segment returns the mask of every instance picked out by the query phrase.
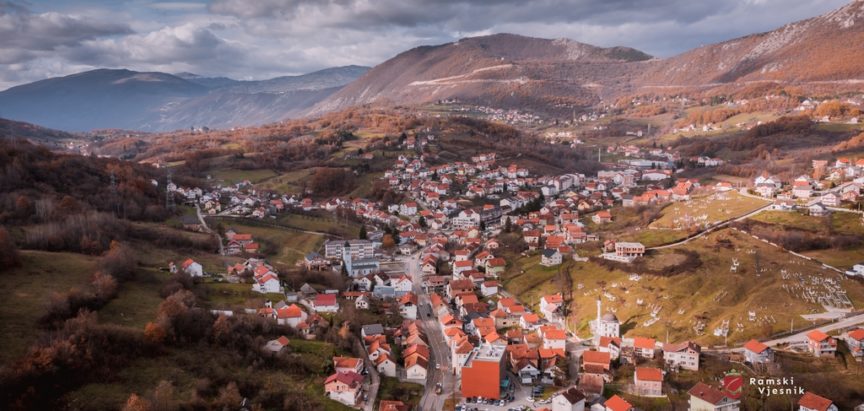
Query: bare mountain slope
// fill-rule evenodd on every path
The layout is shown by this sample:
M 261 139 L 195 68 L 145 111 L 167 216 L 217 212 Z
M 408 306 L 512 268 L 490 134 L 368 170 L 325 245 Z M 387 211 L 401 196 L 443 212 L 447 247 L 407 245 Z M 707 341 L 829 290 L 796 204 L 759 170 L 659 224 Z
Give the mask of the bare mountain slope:
M 864 80 L 864 1 L 859 0 L 824 15 L 788 24 L 773 31 L 748 36 L 698 48 L 653 64 L 639 80 L 640 86 L 666 86 L 683 85 L 687 86 L 712 85 L 735 82 L 770 81 L 801 83 L 820 81 L 837 81 Z
M 533 38 L 509 34 L 498 34 L 489 36 L 470 38 L 442 45 L 419 47 L 405 52 L 379 65 L 317 106 L 313 113 L 337 110 L 359 104 L 382 103 L 414 104 L 455 97 L 460 99 L 514 106 L 539 102 L 584 105 L 595 101 L 597 93 L 593 90 L 615 80 L 623 73 L 615 67 L 627 62 L 644 61 L 652 58 L 637 50 L 622 47 L 601 48 L 565 39 L 556 40 Z

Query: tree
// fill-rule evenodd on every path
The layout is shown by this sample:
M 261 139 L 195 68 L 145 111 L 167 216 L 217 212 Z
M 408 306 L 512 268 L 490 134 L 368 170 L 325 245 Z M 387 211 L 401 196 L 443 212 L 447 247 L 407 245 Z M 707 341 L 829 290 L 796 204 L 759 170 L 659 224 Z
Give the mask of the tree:
M 151 405 L 147 400 L 134 393 L 133 392 L 128 399 L 122 410 L 125 411 L 148 411 L 152 410 Z
M 418 221 L 418 224 L 421 226 L 419 227 L 426 228 L 428 225 L 426 219 L 424 216 L 421 216 Z
M 383 236 L 382 241 L 382 246 L 383 248 L 388 249 L 395 247 L 395 241 L 392 234 L 387 234 Z
M 362 224 L 358 235 L 360 239 L 367 239 L 367 232 L 365 224 L 363 226 Z
M 7 230 L 4 227 L 0 226 L 0 271 L 20 265 L 20 258 L 15 244 Z
M 163 380 L 159 382 L 152 395 L 151 402 L 151 409 L 155 411 L 175 411 L 178 409 L 178 405 L 174 399 L 175 390 L 171 382 L 166 380 Z
M 215 407 L 223 409 L 235 409 L 240 405 L 242 398 L 236 383 L 232 381 L 220 390 L 218 395 L 213 404 Z
M 512 232 L 512 222 L 510 217 L 508 216 L 505 221 L 505 223 L 504 232 L 508 233 Z

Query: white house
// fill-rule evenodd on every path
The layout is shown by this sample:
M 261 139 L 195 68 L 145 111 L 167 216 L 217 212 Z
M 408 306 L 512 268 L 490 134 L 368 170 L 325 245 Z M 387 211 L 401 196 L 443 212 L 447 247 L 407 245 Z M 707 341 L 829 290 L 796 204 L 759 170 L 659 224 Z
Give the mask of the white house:
M 799 399 L 798 403 L 799 407 L 799 411 L 838 411 L 838 407 L 829 399 L 820 396 L 808 391 Z
M 544 249 L 541 254 L 541 260 L 540 264 L 547 267 L 556 266 L 562 264 L 562 256 L 560 252 L 556 249 Z
M 253 284 L 252 289 L 253 291 L 261 293 L 278 293 L 282 292 L 282 288 L 279 281 L 278 277 L 275 273 L 269 272 L 264 275 L 257 278 Z
M 284 307 L 276 310 L 277 323 L 283 325 L 287 325 L 295 329 L 300 323 L 305 322 L 308 316 L 300 307 L 295 304 L 291 304 L 290 306 Z
M 182 270 L 187 274 L 192 277 L 203 277 L 203 268 L 201 264 L 191 259 L 186 259 L 181 265 Z
M 740 406 L 740 401 L 726 396 L 723 392 L 708 385 L 700 381 L 687 392 L 690 396 L 689 403 L 689 411 L 738 411 Z
M 422 357 L 416 355 L 406 359 L 405 365 L 406 377 L 407 379 L 416 380 L 426 380 L 427 375 L 428 361 Z
M 759 364 L 772 362 L 774 358 L 773 350 L 771 348 L 757 340 L 753 339 L 744 344 L 744 349 L 745 359 L 752 364 Z
M 352 407 L 357 405 L 361 396 L 363 377 L 355 372 L 347 372 L 345 373 L 336 373 L 330 376 L 326 379 L 324 384 L 325 392 L 330 399 L 337 401 Z
M 556 294 L 548 295 L 542 297 L 540 303 L 540 311 L 544 316 L 547 320 L 552 321 L 558 318 L 559 314 L 559 310 L 563 303 L 563 298 L 561 293 Z
M 677 344 L 664 344 L 663 348 L 664 356 L 664 361 L 669 367 L 678 368 L 695 371 L 699 370 L 699 361 L 701 352 L 701 348 L 698 344 L 688 341 Z
M 396 363 L 386 354 L 380 354 L 375 361 L 375 366 L 379 373 L 385 376 L 390 377 L 396 377 Z
M 570 387 L 570 388 L 557 394 L 552 398 L 551 403 L 552 411 L 585 411 L 585 403 L 586 399 L 584 393 L 575 387 Z
M 338 312 L 339 308 L 338 302 L 335 294 L 318 294 L 313 301 L 312 305 L 315 311 L 321 313 L 334 313 Z

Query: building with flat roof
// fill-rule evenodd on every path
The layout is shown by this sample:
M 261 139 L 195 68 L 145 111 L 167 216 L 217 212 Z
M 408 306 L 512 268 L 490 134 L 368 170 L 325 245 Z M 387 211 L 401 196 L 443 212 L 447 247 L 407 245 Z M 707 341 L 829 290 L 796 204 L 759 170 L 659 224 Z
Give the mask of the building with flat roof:
M 501 399 L 501 386 L 505 371 L 503 360 L 506 346 L 484 344 L 472 350 L 462 367 L 462 397 L 480 397 L 490 399 Z

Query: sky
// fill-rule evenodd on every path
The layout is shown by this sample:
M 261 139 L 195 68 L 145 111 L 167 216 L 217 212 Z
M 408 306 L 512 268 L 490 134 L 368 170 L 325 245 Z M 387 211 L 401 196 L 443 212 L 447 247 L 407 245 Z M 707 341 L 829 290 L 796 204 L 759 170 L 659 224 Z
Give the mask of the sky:
M 99 68 L 126 68 L 139 71 L 188 72 L 209 76 L 224 76 L 240 79 L 264 79 L 282 75 L 295 75 L 329 67 L 355 64 L 373 66 L 405 50 L 421 45 L 446 43 L 465 37 L 505 32 L 544 38 L 567 38 L 599 46 L 631 46 L 658 57 L 667 57 L 699 46 L 776 28 L 787 23 L 821 14 L 846 4 L 848 0 L 486 0 L 213 0 L 207 1 L 103 0 L 0 0 L 0 90 L 19 84 Z

